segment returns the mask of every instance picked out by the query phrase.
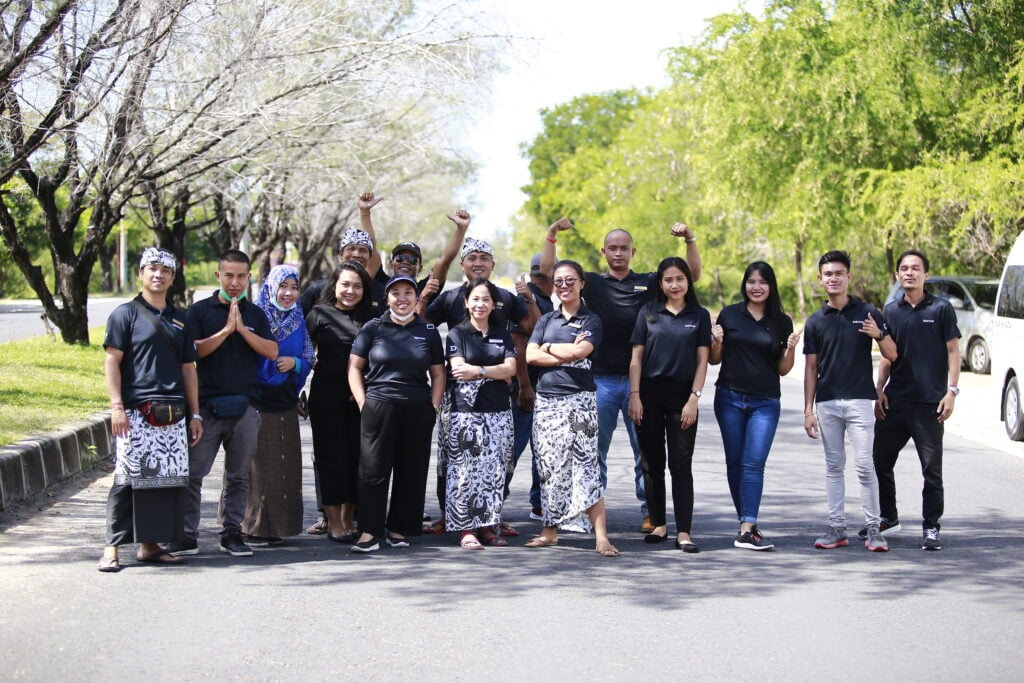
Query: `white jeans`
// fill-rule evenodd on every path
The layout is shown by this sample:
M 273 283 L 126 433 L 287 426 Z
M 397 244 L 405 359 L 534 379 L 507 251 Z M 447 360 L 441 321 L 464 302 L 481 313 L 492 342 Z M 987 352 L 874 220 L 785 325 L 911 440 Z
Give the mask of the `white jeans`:
M 826 472 L 826 489 L 829 511 L 829 525 L 833 527 L 845 527 L 845 491 L 846 437 L 848 436 L 861 488 L 861 497 L 867 526 L 878 525 L 880 521 L 879 490 L 872 455 L 874 418 L 872 401 L 867 399 L 838 399 L 817 403 L 817 421 L 825 454 Z

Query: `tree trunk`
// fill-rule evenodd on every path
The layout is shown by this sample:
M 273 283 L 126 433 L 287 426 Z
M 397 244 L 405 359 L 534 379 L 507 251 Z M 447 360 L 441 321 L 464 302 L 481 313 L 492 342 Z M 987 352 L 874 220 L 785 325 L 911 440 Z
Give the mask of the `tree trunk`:
M 798 238 L 794 244 L 795 249 L 794 260 L 796 290 L 799 314 L 802 319 L 806 320 L 807 315 L 806 298 L 805 300 L 802 263 L 803 249 L 804 243 L 802 238 Z

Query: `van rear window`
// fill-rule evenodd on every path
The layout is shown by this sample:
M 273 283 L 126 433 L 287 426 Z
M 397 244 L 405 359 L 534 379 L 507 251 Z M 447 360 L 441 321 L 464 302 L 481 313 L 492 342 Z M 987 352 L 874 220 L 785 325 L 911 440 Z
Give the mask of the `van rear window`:
M 1004 276 L 997 306 L 997 315 L 1011 318 L 1024 319 L 1024 265 L 1013 265 L 1007 267 Z

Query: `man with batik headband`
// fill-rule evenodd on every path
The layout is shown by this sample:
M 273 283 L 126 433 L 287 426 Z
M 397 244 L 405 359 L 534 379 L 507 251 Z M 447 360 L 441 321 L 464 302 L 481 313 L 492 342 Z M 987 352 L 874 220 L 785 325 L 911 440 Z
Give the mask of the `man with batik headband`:
M 107 500 L 107 544 L 97 569 L 102 572 L 117 572 L 120 568 L 118 549 L 122 544 L 139 542 L 137 561 L 158 564 L 177 564 L 181 562 L 157 544 L 184 540 L 184 502 L 189 473 L 188 447 L 200 439 L 203 429 L 199 414 L 197 374 L 193 363 L 197 356 L 185 333 L 185 316 L 167 300 L 167 292 L 174 278 L 177 262 L 169 251 L 148 247 L 140 259 L 141 293 L 133 300 L 116 308 L 108 319 L 104 341 L 105 353 L 104 372 L 111 405 L 111 428 L 117 442 L 114 481 Z
M 338 264 L 348 261 L 356 261 L 372 275 L 374 267 L 379 269 L 380 260 L 376 253 L 373 238 L 371 234 L 361 229 L 352 227 L 346 230 L 339 241 Z M 320 300 L 324 289 L 331 278 L 327 278 L 311 283 L 303 293 L 300 299 L 301 310 L 310 311 Z M 384 288 L 383 284 L 375 283 L 371 295 L 371 303 L 376 316 L 383 310 Z
M 442 292 L 429 305 L 426 312 L 427 319 L 436 325 L 447 323 L 449 331 L 467 319 L 466 292 L 470 282 L 478 278 L 490 279 L 495 265 L 492 246 L 486 241 L 474 238 L 467 238 L 462 247 L 460 254 L 465 281 L 460 287 Z M 536 296 L 524 297 L 498 287 L 499 297 L 492 314 L 496 327 L 511 331 L 518 358 L 524 358 L 525 346 L 529 335 L 540 316 Z M 450 414 L 450 397 L 447 391 L 441 407 L 438 425 L 438 472 L 437 493 L 441 510 L 445 510 L 446 458 L 445 447 Z M 519 362 L 516 368 L 516 380 L 513 384 L 513 399 L 522 410 L 532 410 L 534 396 L 527 372 L 527 363 Z M 428 533 L 442 533 L 444 529 L 444 519 L 426 529 Z M 503 525 L 503 534 L 515 534 L 509 527 Z M 448 386 L 452 387 L 455 383 L 449 378 Z

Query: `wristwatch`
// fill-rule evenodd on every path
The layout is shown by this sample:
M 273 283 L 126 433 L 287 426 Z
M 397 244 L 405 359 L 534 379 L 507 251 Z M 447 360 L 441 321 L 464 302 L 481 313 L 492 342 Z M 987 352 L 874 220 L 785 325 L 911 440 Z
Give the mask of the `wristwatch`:
M 695 395 L 698 399 L 702 397 L 702 391 L 700 390 L 692 390 L 691 394 Z
M 486 375 L 486 369 L 484 366 L 480 366 L 479 371 L 479 375 L 482 377 Z
M 191 419 L 196 420 L 203 421 L 203 419 L 201 415 L 197 413 L 191 415 Z
M 960 390 L 958 386 L 954 385 L 949 385 L 948 387 L 948 391 L 952 393 L 953 393 L 954 396 L 959 396 L 960 392 Z

